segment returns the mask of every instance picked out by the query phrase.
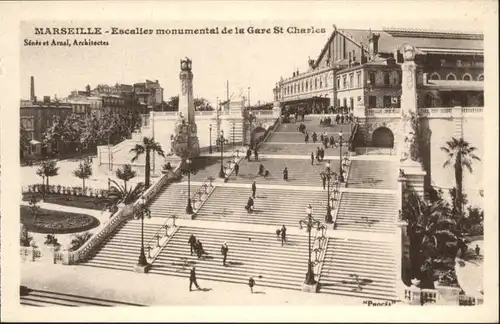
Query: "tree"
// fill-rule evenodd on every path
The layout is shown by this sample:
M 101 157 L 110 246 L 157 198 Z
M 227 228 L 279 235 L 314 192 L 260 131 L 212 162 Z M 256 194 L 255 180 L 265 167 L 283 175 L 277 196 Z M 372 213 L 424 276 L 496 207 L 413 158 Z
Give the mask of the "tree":
M 461 219 L 463 216 L 463 169 L 465 166 L 471 174 L 473 172 L 472 165 L 472 160 L 480 161 L 480 158 L 473 153 L 478 149 L 472 146 L 462 138 L 458 139 L 453 137 L 450 141 L 447 141 L 445 146 L 441 147 L 441 150 L 445 152 L 448 156 L 447 160 L 443 165 L 443 167 L 453 166 L 455 174 L 456 190 L 456 204 L 454 208 Z
M 125 164 L 122 169 L 118 169 L 116 172 L 116 174 L 117 178 L 124 181 L 124 188 L 126 192 L 127 190 L 127 182 L 135 177 L 136 177 L 137 174 L 138 173 L 133 170 L 130 164 Z
M 49 179 L 50 177 L 57 176 L 58 174 L 59 167 L 57 167 L 57 162 L 54 160 L 47 160 L 42 162 L 39 168 L 36 173 L 38 176 L 45 177 L 47 180 L 47 186 L 49 186 Z
M 30 246 L 33 239 L 32 235 L 29 233 L 26 227 L 27 226 L 21 225 L 20 238 L 20 245 L 24 247 L 28 247 Z
M 75 251 L 79 249 L 87 241 L 91 238 L 93 234 L 89 232 L 85 232 L 83 233 L 73 234 L 72 237 L 69 250 L 71 251 Z
M 109 180 L 113 183 L 107 195 L 114 205 L 121 203 L 128 205 L 134 202 L 140 198 L 143 193 L 145 188 L 144 183 L 141 182 L 136 184 L 136 185 L 128 190 L 126 190 L 124 186 L 122 186 L 113 180 Z
M 91 160 L 86 159 L 85 160 L 80 162 L 79 166 L 73 171 L 73 175 L 77 177 L 78 178 L 82 179 L 83 183 L 83 190 L 85 190 L 85 179 L 88 179 L 92 174 L 92 165 L 90 161 Z
M 169 101 L 166 102 L 168 107 L 167 110 L 170 111 L 178 111 L 179 105 L 179 96 L 174 96 L 170 98 Z
M 426 202 L 413 192 L 409 192 L 405 197 L 405 203 L 403 207 L 403 219 L 408 222 L 408 234 L 410 241 L 410 255 L 411 269 L 415 272 L 411 275 L 422 281 L 422 286 L 432 287 L 432 282 L 442 277 L 450 271 L 453 271 L 455 258 L 459 250 L 464 251 L 466 246 L 464 237 L 457 222 L 452 213 L 448 203 L 444 200 L 440 200 L 433 202 Z
M 40 208 L 38 205 L 38 200 L 35 198 L 37 197 L 33 195 L 30 200 L 29 203 L 29 207 L 30 213 L 33 217 L 34 220 L 36 220 L 40 212 Z
M 145 154 L 145 189 L 149 188 L 150 184 L 150 156 L 151 152 L 156 152 L 159 156 L 165 157 L 164 151 L 159 143 L 154 141 L 154 138 L 144 137 L 142 144 L 136 144 L 135 147 L 130 150 L 130 152 L 136 154 L 131 160 L 132 163 L 136 161 L 142 154 Z

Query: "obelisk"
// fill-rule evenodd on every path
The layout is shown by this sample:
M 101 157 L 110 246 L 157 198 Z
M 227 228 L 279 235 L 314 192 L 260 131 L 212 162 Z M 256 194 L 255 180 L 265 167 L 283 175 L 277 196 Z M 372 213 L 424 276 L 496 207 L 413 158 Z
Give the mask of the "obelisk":
M 181 61 L 181 71 L 179 76 L 181 85 L 178 108 L 179 110 L 179 115 L 176 123 L 172 141 L 172 149 L 176 155 L 184 159 L 196 157 L 200 154 L 199 141 L 197 135 L 197 129 L 195 121 L 195 114 L 193 92 L 193 83 L 192 62 L 188 57 Z

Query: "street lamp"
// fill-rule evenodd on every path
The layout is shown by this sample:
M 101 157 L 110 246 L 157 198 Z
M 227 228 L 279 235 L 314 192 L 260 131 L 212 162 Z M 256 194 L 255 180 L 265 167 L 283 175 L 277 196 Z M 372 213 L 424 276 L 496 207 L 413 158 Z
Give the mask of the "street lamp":
M 313 285 L 317 283 L 314 277 L 313 263 L 311 259 L 311 230 L 315 225 L 319 230 L 320 226 L 320 222 L 312 217 L 312 213 L 313 211 L 311 205 L 308 205 L 306 209 L 306 217 L 304 220 L 300 220 L 299 223 L 300 229 L 304 225 L 306 226 L 308 233 L 308 268 L 305 280 L 305 284 L 309 285 Z
M 235 144 L 235 122 L 233 119 L 232 124 L 232 133 L 233 143 L 233 147 Z
M 252 111 L 249 111 L 249 115 L 248 119 L 249 117 L 250 129 L 250 142 L 249 144 L 251 148 L 253 148 L 252 141 L 253 143 L 252 138 L 252 133 L 253 119 L 254 117 Z
M 326 178 L 327 182 L 327 204 L 326 211 L 325 222 L 330 224 L 333 223 L 333 218 L 331 213 L 330 198 L 330 183 L 332 176 L 335 177 L 335 172 L 331 172 L 330 165 L 328 161 L 327 164 L 325 171 L 321 172 L 321 176 Z
M 136 218 L 137 217 L 141 218 L 141 248 L 137 266 L 143 267 L 148 266 L 148 263 L 145 255 L 144 244 L 144 217 L 151 218 L 151 212 L 147 205 L 146 206 L 145 198 L 142 196 L 139 200 L 139 209 L 136 214 Z
M 339 138 L 340 151 L 339 158 L 339 182 L 342 183 L 344 182 L 344 179 L 342 169 L 342 146 L 343 134 L 341 129 L 338 135 L 339 135 Z
M 190 214 L 189 215 L 193 213 L 193 211 L 190 193 L 190 176 L 192 172 L 193 174 L 192 163 L 192 162 L 190 158 L 189 157 L 186 161 L 184 172 L 184 174 L 187 174 L 188 178 L 188 196 L 186 210 L 186 214 Z
M 224 132 L 222 129 L 221 132 L 220 137 L 218 141 L 220 144 L 221 155 L 220 168 L 219 177 L 221 178 L 225 178 L 225 173 L 223 163 L 224 144 L 227 144 L 227 139 L 224 138 Z
M 209 154 L 212 154 L 212 143 L 211 138 L 212 128 L 212 124 L 210 124 L 209 127 Z

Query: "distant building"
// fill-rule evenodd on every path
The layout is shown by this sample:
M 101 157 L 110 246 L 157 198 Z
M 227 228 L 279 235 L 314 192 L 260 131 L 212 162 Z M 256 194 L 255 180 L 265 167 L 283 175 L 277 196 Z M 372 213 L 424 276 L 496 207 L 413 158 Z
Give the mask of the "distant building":
M 44 133 L 53 123 L 55 116 L 58 116 L 62 121 L 73 112 L 73 107 L 68 103 L 52 101 L 47 95 L 42 102 L 27 100 L 21 100 L 20 105 L 20 121 L 22 126 L 28 133 L 30 137 L 30 146 L 22 153 L 25 155 L 32 155 L 36 157 L 45 156 L 52 152 L 53 149 L 50 143 L 44 143 L 43 138 Z

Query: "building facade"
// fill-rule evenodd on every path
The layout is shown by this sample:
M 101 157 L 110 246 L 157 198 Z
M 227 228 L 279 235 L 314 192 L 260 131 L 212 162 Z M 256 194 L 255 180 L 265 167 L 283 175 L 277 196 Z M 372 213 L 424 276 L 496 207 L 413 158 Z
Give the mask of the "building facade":
M 307 72 L 293 71 L 290 78 L 281 78 L 273 89 L 275 104 L 283 114 L 303 109 L 309 112 L 322 113 L 334 111 L 351 113 L 358 118 L 360 125 L 356 140 L 358 146 L 384 148 L 395 155 L 396 147 L 406 139 L 400 138 L 402 114 L 402 86 L 415 93 L 415 108 L 419 118 L 421 136 L 421 151 L 423 168 L 426 173 L 426 184 L 445 189 L 451 189 L 455 183 L 452 168 L 444 169 L 443 165 L 447 158 L 440 148 L 453 137 L 463 138 L 477 149 L 477 154 L 481 159 L 483 152 L 484 69 L 483 35 L 478 33 L 400 29 L 365 30 L 359 29 L 338 29 L 334 26 L 333 31 L 315 60 L 309 59 Z M 464 174 L 464 187 L 469 189 L 468 195 L 471 201 L 481 200 L 478 194 L 482 189 L 482 171 Z M 407 47 L 415 49 L 412 59 L 415 64 L 415 81 L 403 79 L 403 67 L 408 55 Z M 481 161 L 477 161 L 475 167 L 480 170 Z

